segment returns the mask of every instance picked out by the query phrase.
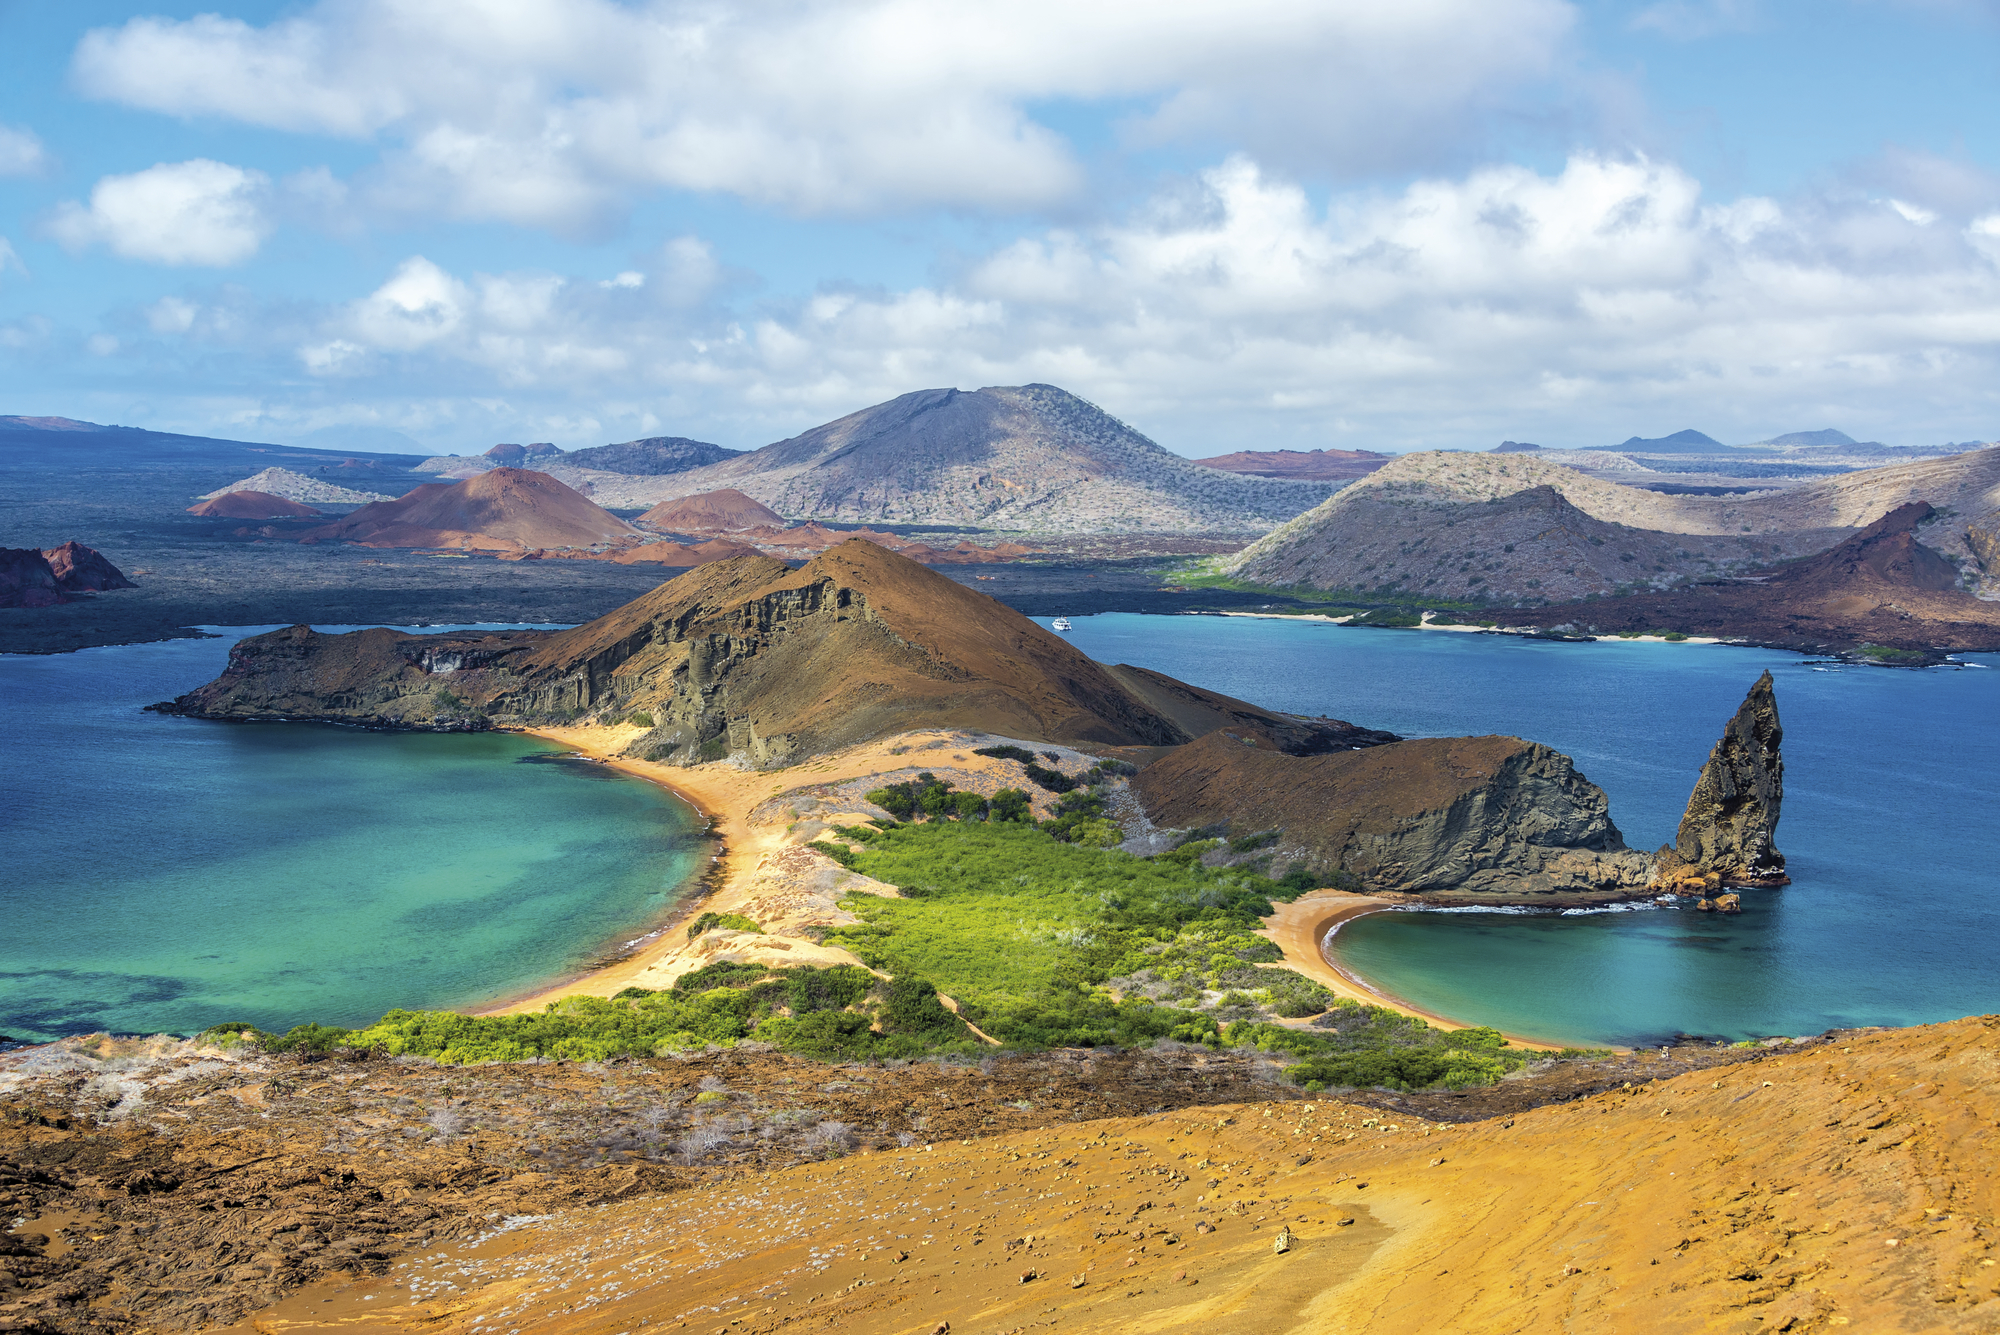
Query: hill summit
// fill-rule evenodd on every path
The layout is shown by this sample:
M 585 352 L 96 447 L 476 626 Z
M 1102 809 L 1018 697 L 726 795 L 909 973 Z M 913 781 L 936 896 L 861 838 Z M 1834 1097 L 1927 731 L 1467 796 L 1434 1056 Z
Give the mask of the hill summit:
M 589 545 L 635 537 L 638 531 L 559 481 L 543 473 L 501 466 L 453 484 L 433 483 L 419 486 L 400 499 L 379 501 L 356 510 L 341 520 L 307 531 L 301 541 L 344 541 L 372 547 L 449 547 L 504 551 Z
M 644 758 L 686 764 L 732 756 L 769 766 L 912 728 L 964 728 L 1028 740 L 1116 745 L 1177 745 L 1221 726 L 1256 727 L 1276 744 L 1301 752 L 1341 750 L 1394 739 L 1338 721 L 1282 715 L 1135 668 L 1100 666 L 1060 637 L 990 598 L 867 541 L 853 539 L 795 569 L 757 554 L 692 569 L 606 616 L 564 632 L 410 635 L 382 629 L 326 636 L 301 625 L 242 641 L 222 677 L 175 702 L 172 711 L 207 717 L 292 717 L 427 729 L 470 729 L 506 722 L 647 714 L 655 726 L 630 749 Z
M 1308 509 L 1336 490 L 1337 483 L 1252 477 L 1206 467 L 1167 450 L 1085 400 L 1051 385 L 1032 384 L 975 390 L 933 389 L 913 392 L 737 457 L 662 479 L 649 495 L 655 502 L 732 487 L 784 515 L 847 523 L 933 523 L 1019 530 L 1259 532 Z

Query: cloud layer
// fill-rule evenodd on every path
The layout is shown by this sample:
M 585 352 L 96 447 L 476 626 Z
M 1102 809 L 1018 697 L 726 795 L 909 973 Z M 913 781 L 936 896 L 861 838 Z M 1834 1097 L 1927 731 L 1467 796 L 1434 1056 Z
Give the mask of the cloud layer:
M 1243 1 L 1226 7 L 1198 0 L 1020 0 L 1003 8 L 926 0 L 748 0 L 736 5 L 549 0 L 324 0 L 265 28 L 210 14 L 183 21 L 144 17 L 87 35 L 74 56 L 75 81 L 90 95 L 176 116 L 217 116 L 282 130 L 382 143 L 384 159 L 369 185 L 376 206 L 577 231 L 592 228 L 641 190 L 663 187 L 723 193 L 801 213 L 863 213 L 934 206 L 1003 211 L 1042 209 L 1075 199 L 1084 178 L 1069 142 L 1035 117 L 1038 108 L 1070 101 L 1116 101 L 1132 107 L 1123 131 L 1133 143 L 1228 143 L 1270 160 L 1338 175 L 1461 154 L 1500 95 L 1546 73 L 1573 19 L 1563 0 Z
M 1049 381 L 1071 388 L 1141 422 L 1178 422 L 1167 443 L 1196 454 L 1232 447 L 1489 445 L 1504 435 L 1582 447 L 1692 425 L 1741 440 L 1830 423 L 1904 442 L 1914 428 L 1879 405 L 1918 398 L 1983 405 L 2000 417 L 2000 211 L 1950 214 L 1944 205 L 1858 196 L 1705 204 L 1698 183 L 1676 167 L 1639 158 L 1574 157 L 1558 174 L 1502 166 L 1313 206 L 1302 188 L 1237 155 L 1123 221 L 1091 230 L 1049 230 L 970 262 L 951 282 L 896 291 L 830 291 L 746 318 L 714 302 L 720 272 L 706 243 L 686 236 L 659 248 L 644 268 L 594 280 L 543 273 L 456 274 L 423 257 L 408 258 L 373 291 L 319 312 L 226 310 L 182 302 L 148 316 L 169 344 L 282 345 L 290 364 L 273 375 L 308 376 L 344 401 L 392 405 L 385 420 L 418 428 L 466 398 L 505 398 L 525 429 L 580 445 L 654 423 L 750 445 L 917 387 Z

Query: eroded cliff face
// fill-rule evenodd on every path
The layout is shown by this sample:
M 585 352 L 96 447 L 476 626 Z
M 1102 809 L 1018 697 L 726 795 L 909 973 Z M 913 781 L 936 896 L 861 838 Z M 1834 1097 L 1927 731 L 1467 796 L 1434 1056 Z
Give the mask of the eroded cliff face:
M 598 620 L 568 631 L 416 636 L 382 629 L 328 637 L 301 625 L 240 642 L 223 677 L 162 708 L 203 718 L 316 719 L 389 727 L 454 729 L 594 719 L 642 722 L 649 729 L 630 749 L 644 758 L 682 764 L 726 758 L 770 767 L 873 737 L 920 728 L 953 727 L 1023 738 L 1113 746 L 1172 746 L 1191 739 L 1180 715 L 1239 719 L 1281 732 L 1295 749 L 1325 749 L 1386 738 L 1334 720 L 1294 719 L 1162 678 L 1135 690 L 1042 626 L 907 559 L 858 540 L 838 546 L 797 571 L 767 557 L 749 556 L 696 569 Z
M 1661 850 L 1662 872 L 1684 879 L 1698 876 L 1719 876 L 1723 885 L 1786 885 L 1785 860 L 1773 843 L 1783 797 L 1782 731 L 1771 674 L 1767 670 L 1755 683 L 1716 744 L 1694 788 L 1673 845 Z
M 1133 783 L 1150 818 L 1162 827 L 1193 828 L 1226 825 L 1233 836 L 1278 829 L 1278 851 L 1301 856 L 1324 874 L 1353 877 L 1352 888 L 1502 902 L 1549 896 L 1619 897 L 1645 887 L 1651 859 L 1628 849 L 1610 817 L 1605 793 L 1576 770 L 1570 758 L 1539 743 L 1501 736 L 1409 740 L 1359 751 L 1304 756 L 1286 755 L 1253 730 L 1223 728 L 1144 768 Z

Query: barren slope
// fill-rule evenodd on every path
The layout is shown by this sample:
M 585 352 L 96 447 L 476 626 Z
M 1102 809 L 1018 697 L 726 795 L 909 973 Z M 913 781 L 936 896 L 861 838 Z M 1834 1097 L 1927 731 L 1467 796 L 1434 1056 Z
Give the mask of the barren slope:
M 1669 496 L 1592 477 L 1532 455 L 1433 452 L 1403 456 L 1256 542 L 1223 565 L 1227 573 L 1263 584 L 1398 591 L 1416 597 L 1555 601 L 1742 571 L 1827 549 L 1896 506 L 1923 500 L 1951 518 L 1931 544 L 1977 577 L 1979 533 L 1994 531 L 2000 504 L 2000 449 L 1987 449 L 1841 475 L 1779 491 L 1736 496 Z
M 619 495 L 657 502 L 723 488 L 737 489 L 786 516 L 846 522 L 940 523 L 1025 531 L 1202 531 L 1259 532 L 1318 503 L 1334 484 L 1253 478 L 1206 468 L 1168 451 L 1086 401 L 1052 386 L 1032 385 L 963 392 L 945 388 L 908 394 L 725 462 L 620 488 Z
M 612 1335 L 646 1326 L 759 1335 L 804 1327 L 857 1333 L 1054 1329 L 1102 1333 L 1484 1335 L 1494 1332 L 1990 1332 L 2000 1318 L 1995 1125 L 2000 1125 L 2000 1017 L 1843 1036 L 1747 1064 L 1624 1088 L 1491 1121 L 1452 1126 L 1330 1099 L 1196 1108 L 863 1155 L 530 1221 L 477 1243 L 411 1257 L 365 1287 L 310 1290 L 257 1319 L 264 1332 L 340 1329 Z
M 1503 624 L 1574 625 L 1605 633 L 1666 629 L 1785 645 L 1809 651 L 1847 651 L 1866 644 L 1913 651 L 1968 651 L 2000 648 L 2000 603 L 1983 600 L 1959 588 L 1960 568 L 1926 543 L 1949 538 L 1958 527 L 1921 501 L 1903 505 L 1831 549 L 1759 575 L 1667 592 L 1532 609 L 1496 609 L 1481 614 Z
M 454 484 L 424 484 L 398 500 L 377 502 L 303 535 L 307 541 L 344 541 L 372 547 L 441 547 L 509 551 L 549 547 L 581 546 L 636 537 L 637 531 L 561 482 L 545 473 L 501 466 Z
M 901 556 L 852 540 L 793 570 L 769 557 L 747 556 L 699 567 L 595 621 L 568 631 L 414 636 L 380 629 L 329 637 L 302 625 L 239 642 L 224 676 L 175 702 L 177 712 L 229 718 L 311 717 L 401 727 L 472 728 L 592 714 L 607 719 L 645 711 L 658 725 L 632 746 L 635 754 L 684 764 L 736 755 L 756 764 L 778 764 L 882 734 L 920 727 L 968 728 L 1012 737 L 1118 745 L 1175 745 L 1191 736 L 1066 641 L 1001 604 Z M 1373 736 L 1336 721 L 1294 719 L 1192 687 L 1178 687 L 1208 709 L 1259 725 L 1302 749 L 1362 742 Z

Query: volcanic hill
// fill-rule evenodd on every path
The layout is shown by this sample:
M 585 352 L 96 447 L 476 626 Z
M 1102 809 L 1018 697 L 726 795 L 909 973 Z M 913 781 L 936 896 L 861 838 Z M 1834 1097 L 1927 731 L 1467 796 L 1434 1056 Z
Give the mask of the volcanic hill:
M 638 522 L 668 531 L 693 534 L 752 529 L 765 525 L 784 528 L 785 518 L 737 490 L 724 489 L 660 503 L 640 516 Z
M 447 547 L 474 550 L 514 551 L 615 542 L 638 537 L 638 531 L 551 476 L 530 470 L 498 467 L 454 484 L 423 484 L 401 498 L 376 502 L 302 535 L 302 541 L 343 541 L 371 547 Z
M 563 456 L 565 463 L 577 468 L 634 476 L 666 476 L 721 462 L 736 457 L 740 452 L 716 444 L 680 437 L 656 437 L 575 450 Z
M 273 466 L 226 486 L 201 495 L 197 500 L 212 501 L 233 493 L 255 493 L 279 497 L 304 504 L 360 505 L 392 499 L 381 493 L 356 490 L 313 478 L 280 466 Z
M 692 570 L 606 616 L 569 631 L 413 636 L 383 629 L 323 636 L 302 625 L 240 642 L 223 677 L 173 703 L 174 712 L 218 718 L 316 718 L 387 726 L 457 729 L 596 714 L 648 713 L 657 725 L 630 747 L 635 755 L 687 764 L 738 754 L 759 765 L 781 764 L 860 740 L 919 727 L 957 727 L 1012 737 L 1118 746 L 1173 746 L 1222 725 L 1255 726 L 1300 752 L 1369 744 L 1388 737 L 1333 720 L 1294 718 L 1175 682 L 1171 715 L 1147 701 L 1164 677 L 1135 690 L 1059 637 L 986 596 L 867 542 L 850 540 L 795 571 L 768 556 L 741 557 Z
M 1925 501 L 1903 504 L 1829 550 L 1738 579 L 1703 583 L 1680 589 L 1543 608 L 1489 609 L 1479 615 L 1501 624 L 1588 627 L 1596 634 L 1661 630 L 1742 639 L 1818 652 L 1846 651 L 1868 646 L 1913 653 L 1992 650 L 2000 647 L 2000 604 L 1976 597 L 1961 587 L 1962 568 L 1919 539 L 1920 526 L 1946 539 L 1964 530 L 1947 522 Z
M 1350 481 L 1368 474 L 1388 463 L 1393 456 L 1365 450 L 1316 449 L 1308 452 L 1288 450 L 1262 451 L 1247 450 L 1195 460 L 1201 466 L 1253 476 L 1328 481 Z
M 187 513 L 199 516 L 250 519 L 321 517 L 324 512 L 284 497 L 258 491 L 233 491 L 188 508 Z
M 848 523 L 932 523 L 1027 531 L 1256 533 L 1310 508 L 1330 493 L 1335 484 L 1250 477 L 1209 468 L 1169 452 L 1095 406 L 1054 386 L 1036 384 L 965 392 L 947 388 L 913 392 L 729 460 L 619 492 L 660 501 L 725 488 L 737 489 L 784 515 Z
M 1715 576 L 1743 574 L 1830 549 L 1896 506 L 1919 500 L 1964 519 L 1936 530 L 1931 541 L 1942 555 L 1961 564 L 1968 582 L 1980 578 L 1982 537 L 2000 531 L 2000 449 L 1986 449 L 1853 472 L 1775 491 L 1738 495 L 1668 495 L 1597 478 L 1532 454 L 1431 452 L 1402 456 L 1219 564 L 1220 572 L 1254 583 L 1418 600 L 1553 603 L 1670 588 Z

